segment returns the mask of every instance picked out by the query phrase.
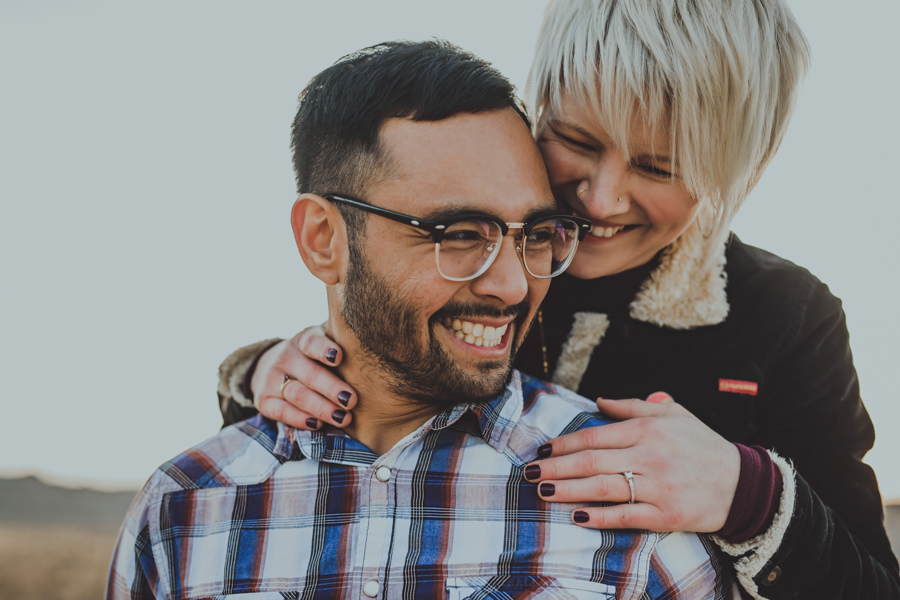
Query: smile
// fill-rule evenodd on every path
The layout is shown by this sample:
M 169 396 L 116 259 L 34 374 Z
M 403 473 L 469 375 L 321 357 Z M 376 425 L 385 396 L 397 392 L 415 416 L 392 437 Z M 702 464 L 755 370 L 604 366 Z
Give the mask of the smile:
M 508 331 L 508 324 L 496 327 L 459 319 L 459 318 L 452 319 L 446 316 L 441 322 L 448 329 L 459 339 L 467 343 L 482 347 L 490 348 L 500 345 L 503 335 Z
M 591 228 L 590 234 L 596 237 L 604 238 L 608 238 L 612 237 L 626 228 L 627 227 L 623 225 L 610 227 L 605 227 L 596 225 Z

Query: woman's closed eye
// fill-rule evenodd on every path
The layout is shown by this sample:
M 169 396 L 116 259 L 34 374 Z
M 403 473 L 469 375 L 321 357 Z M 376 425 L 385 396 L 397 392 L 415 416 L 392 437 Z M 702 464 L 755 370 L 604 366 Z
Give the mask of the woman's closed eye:
M 645 162 L 639 162 L 634 167 L 645 173 L 656 178 L 665 179 L 678 179 L 679 177 L 677 174 L 669 170 L 669 167 L 665 168 L 653 163 Z
M 562 133 L 557 129 L 556 129 L 551 126 L 549 128 L 553 134 L 558 140 L 567 145 L 584 151 L 593 152 L 597 151 L 596 145 L 592 142 L 578 140 L 571 136 Z

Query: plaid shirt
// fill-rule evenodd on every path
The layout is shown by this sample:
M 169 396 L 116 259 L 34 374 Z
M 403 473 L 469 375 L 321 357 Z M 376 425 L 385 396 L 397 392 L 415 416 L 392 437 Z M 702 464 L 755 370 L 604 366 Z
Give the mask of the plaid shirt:
M 520 598 L 715 599 L 736 597 L 727 566 L 720 567 L 712 543 L 698 535 L 584 529 L 573 524 L 570 515 L 575 505 L 542 502 L 534 485 L 523 478 L 524 465 L 535 457 L 538 446 L 561 434 L 606 422 L 592 411 L 596 405 L 563 389 L 516 373 L 506 392 L 492 402 L 458 407 L 441 412 L 381 457 L 339 431 L 302 432 L 258 417 L 235 425 L 159 467 L 130 508 L 115 551 L 108 589 L 109 598 L 225 599 L 411 598 Z

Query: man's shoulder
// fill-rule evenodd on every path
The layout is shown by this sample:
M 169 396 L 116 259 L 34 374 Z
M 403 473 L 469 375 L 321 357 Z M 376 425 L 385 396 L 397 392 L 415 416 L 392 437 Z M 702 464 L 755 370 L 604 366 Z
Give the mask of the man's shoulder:
M 286 442 L 284 428 L 260 416 L 224 428 L 213 436 L 162 464 L 153 475 L 147 485 L 157 494 L 180 491 L 256 484 L 268 478 L 288 458 L 284 455 Z
M 610 424 L 610 420 L 597 411 L 597 407 L 595 402 L 558 385 L 535 378 L 524 373 L 519 373 L 523 405 L 522 413 L 508 440 L 508 445 L 518 456 L 527 461 L 534 459 L 538 447 L 553 438 L 589 427 Z
M 520 373 L 521 384 L 524 406 L 523 417 L 528 414 L 530 418 L 541 418 L 547 413 L 559 413 L 568 416 L 586 415 L 584 416 L 593 420 L 592 425 L 608 424 L 610 421 L 598 412 L 596 402 L 559 385 L 539 379 L 524 373 Z

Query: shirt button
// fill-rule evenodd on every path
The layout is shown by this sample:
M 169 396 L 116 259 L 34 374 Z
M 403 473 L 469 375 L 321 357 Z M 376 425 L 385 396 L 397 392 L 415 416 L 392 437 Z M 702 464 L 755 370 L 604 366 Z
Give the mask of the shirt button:
M 375 476 L 380 482 L 386 482 L 390 479 L 391 475 L 391 469 L 385 466 L 381 466 L 376 469 Z
M 768 586 L 773 585 L 779 580 L 782 574 L 782 571 L 780 567 L 776 566 L 767 574 L 763 583 L 763 584 Z
M 379 583 L 374 580 L 370 580 L 364 584 L 363 589 L 364 594 L 369 597 L 373 598 L 377 596 L 379 591 Z

